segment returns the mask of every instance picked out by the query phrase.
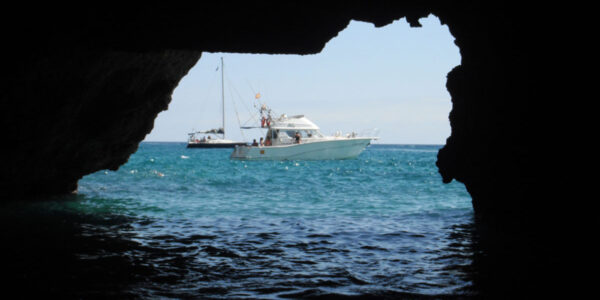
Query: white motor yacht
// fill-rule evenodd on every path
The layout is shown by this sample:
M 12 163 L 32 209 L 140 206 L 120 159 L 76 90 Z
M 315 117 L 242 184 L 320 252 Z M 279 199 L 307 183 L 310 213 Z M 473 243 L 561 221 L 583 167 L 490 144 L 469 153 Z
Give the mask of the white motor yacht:
M 253 145 L 236 146 L 230 158 L 241 160 L 327 160 L 356 158 L 376 137 L 360 137 L 353 133 L 343 135 L 339 133 L 332 136 L 325 136 L 319 131 L 319 127 L 303 115 L 288 116 L 284 114 L 275 119 L 269 116 L 262 118 L 261 127 L 268 130 L 264 139 L 264 145 L 252 146 Z M 263 105 L 261 112 L 270 111 Z

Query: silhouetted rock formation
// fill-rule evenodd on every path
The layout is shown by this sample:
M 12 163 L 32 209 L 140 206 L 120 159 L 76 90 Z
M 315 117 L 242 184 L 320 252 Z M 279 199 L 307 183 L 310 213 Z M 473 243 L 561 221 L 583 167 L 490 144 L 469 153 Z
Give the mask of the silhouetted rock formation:
M 531 251 L 528 242 L 543 248 L 545 226 L 552 227 L 550 217 L 540 213 L 540 200 L 536 192 L 541 185 L 536 156 L 537 145 L 533 106 L 536 100 L 528 79 L 532 77 L 529 27 L 523 7 L 483 7 L 475 1 L 446 4 L 431 2 L 408 4 L 397 1 L 343 1 L 327 6 L 310 2 L 282 3 L 270 5 L 258 3 L 234 4 L 198 8 L 148 4 L 135 8 L 97 6 L 75 7 L 41 7 L 17 9 L 13 20 L 2 19 L 4 65 L 1 95 L 3 106 L 1 119 L 7 154 L 1 179 L 2 190 L 16 196 L 73 192 L 81 176 L 103 169 L 116 169 L 127 160 L 153 126 L 153 122 L 159 112 L 167 108 L 173 88 L 205 51 L 306 54 L 317 53 L 353 19 L 382 26 L 404 17 L 414 26 L 418 26 L 418 19 L 432 13 L 449 26 L 462 55 L 462 63 L 448 74 L 447 87 L 452 97 L 453 108 L 450 114 L 452 133 L 438 157 L 439 170 L 445 183 L 454 179 L 464 182 L 471 195 L 482 235 L 482 247 L 492 247 L 495 259 L 482 263 L 489 272 L 489 280 L 481 284 L 492 292 L 504 283 L 514 283 L 513 289 L 524 288 L 530 278 L 543 273 L 542 262 L 550 256 L 547 252 Z

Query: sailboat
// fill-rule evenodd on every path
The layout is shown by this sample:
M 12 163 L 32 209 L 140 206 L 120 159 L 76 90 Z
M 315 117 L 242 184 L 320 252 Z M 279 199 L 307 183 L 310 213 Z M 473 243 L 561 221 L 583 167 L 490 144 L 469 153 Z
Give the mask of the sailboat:
M 189 138 L 188 139 L 187 148 L 233 148 L 236 146 L 242 146 L 248 144 L 244 142 L 235 141 L 226 139 L 225 132 L 225 111 L 224 88 L 224 68 L 223 59 L 221 56 L 221 79 L 222 87 L 221 91 L 222 105 L 222 127 L 220 128 L 203 131 L 197 131 L 188 133 Z

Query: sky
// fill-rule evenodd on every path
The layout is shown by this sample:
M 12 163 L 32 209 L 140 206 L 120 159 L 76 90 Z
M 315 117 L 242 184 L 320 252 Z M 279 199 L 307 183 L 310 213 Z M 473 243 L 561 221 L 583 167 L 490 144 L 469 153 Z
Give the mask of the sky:
M 323 134 L 330 135 L 337 131 L 372 135 L 377 134 L 379 144 L 444 144 L 451 131 L 448 118 L 451 107 L 450 96 L 445 87 L 447 73 L 460 63 L 460 53 L 446 25 L 442 26 L 434 15 L 420 20 L 422 28 L 411 28 L 403 18 L 379 29 L 369 23 L 353 21 L 333 39 L 328 42 L 322 52 L 314 55 L 279 55 L 224 53 L 205 53 L 174 90 L 169 108 L 158 115 L 151 133 L 146 136 L 145 141 L 186 141 L 189 132 L 220 127 L 222 122 L 220 58 L 224 59 L 226 139 L 251 141 L 265 134 L 258 130 L 240 130 L 240 126 L 257 125 L 249 122 L 257 112 L 255 94 L 260 93 L 260 101 L 267 104 L 276 115 L 304 115 L 320 127 Z

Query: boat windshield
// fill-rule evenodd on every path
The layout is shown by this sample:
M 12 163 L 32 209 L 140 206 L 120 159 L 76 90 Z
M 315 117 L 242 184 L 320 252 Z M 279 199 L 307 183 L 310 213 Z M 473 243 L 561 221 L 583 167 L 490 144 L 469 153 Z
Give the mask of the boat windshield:
M 324 136 L 317 130 L 305 130 L 306 135 L 305 136 L 310 138 L 313 137 L 321 138 Z
M 281 135 L 285 137 L 286 136 L 292 139 L 295 135 L 297 131 L 298 132 L 302 138 L 317 138 L 323 137 L 321 133 L 319 131 L 315 130 L 287 130 L 285 131 L 281 131 L 280 134 Z
M 267 139 L 271 137 L 271 134 L 274 139 L 280 138 L 289 139 L 293 139 L 297 131 L 299 133 L 302 138 L 321 138 L 324 136 L 317 130 L 277 130 L 273 131 L 269 129 L 266 135 Z

